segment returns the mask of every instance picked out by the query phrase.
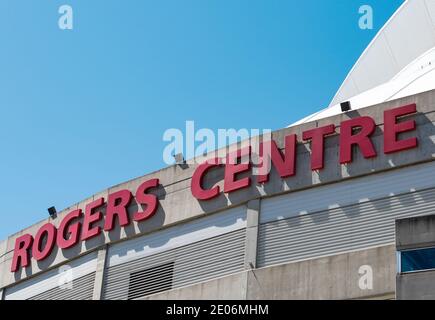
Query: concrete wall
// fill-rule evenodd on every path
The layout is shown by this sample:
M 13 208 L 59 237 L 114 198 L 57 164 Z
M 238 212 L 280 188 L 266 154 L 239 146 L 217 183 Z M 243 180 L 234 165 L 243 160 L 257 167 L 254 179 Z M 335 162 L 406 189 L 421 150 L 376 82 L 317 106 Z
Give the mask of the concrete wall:
M 6 254 L 2 263 L 0 260 L 0 288 L 4 287 L 60 264 L 72 258 L 111 243 L 153 231 L 226 208 L 266 196 L 270 196 L 325 184 L 422 162 L 433 160 L 435 153 L 435 125 L 435 90 L 347 113 L 318 121 L 280 130 L 273 133 L 273 137 L 282 148 L 284 136 L 293 133 L 297 133 L 300 141 L 303 131 L 328 124 L 335 124 L 339 128 L 340 122 L 354 117 L 368 115 L 375 119 L 378 127 L 374 136 L 374 142 L 379 156 L 368 160 L 363 158 L 359 153 L 354 155 L 354 162 L 348 165 L 339 165 L 338 160 L 338 135 L 327 138 L 325 155 L 326 165 L 321 172 L 311 172 L 309 165 L 310 161 L 309 144 L 299 144 L 297 151 L 297 175 L 283 180 L 279 179 L 274 171 L 271 175 L 270 182 L 261 186 L 255 183 L 249 188 L 205 202 L 198 201 L 190 193 L 190 179 L 196 165 L 172 166 L 136 179 L 114 186 L 62 211 L 54 221 L 49 218 L 9 237 L 6 242 Z M 160 178 L 161 187 L 154 192 L 159 196 L 160 206 L 156 215 L 145 223 L 135 223 L 125 229 L 117 228 L 110 232 L 66 250 L 55 249 L 49 258 L 39 263 L 33 261 L 31 266 L 14 274 L 9 271 L 15 240 L 19 236 L 25 233 L 35 234 L 41 225 L 49 221 L 58 226 L 64 215 L 76 208 L 84 209 L 85 205 L 91 201 L 102 196 L 106 198 L 109 193 L 122 189 L 128 189 L 134 192 L 139 184 L 151 178 Z M 382 130 L 384 110 L 405 105 L 410 103 L 416 103 L 419 114 L 411 117 L 417 121 L 420 144 L 419 148 L 385 156 L 382 151 Z M 219 169 L 210 172 L 205 180 L 205 185 L 222 184 L 223 170 Z M 129 211 L 133 213 L 137 205 L 133 202 Z M 222 149 L 219 154 L 225 154 Z M 403 134 L 403 138 L 410 134 Z
M 426 216 L 396 220 L 396 245 L 397 251 L 430 247 L 435 247 L 435 214 Z M 397 290 L 397 299 L 404 300 L 413 300 L 417 299 L 430 300 L 435 300 L 435 271 L 429 271 L 419 271 L 408 273 L 397 274 L 396 282 Z
M 189 300 L 224 299 L 246 299 L 250 300 L 263 299 L 308 299 L 312 300 L 327 299 L 389 299 L 394 298 L 396 269 L 395 250 L 394 244 L 375 248 L 297 262 L 268 267 L 245 272 L 183 288 L 176 289 L 144 298 L 148 300 L 183 299 Z M 367 274 L 365 270 L 359 270 L 363 266 L 370 266 L 372 273 L 372 286 L 360 286 L 361 279 Z
M 366 250 L 358 251 L 282 265 L 255 270 L 249 273 L 248 282 L 248 299 L 307 299 L 311 300 L 326 299 L 357 299 L 387 295 L 395 293 L 395 273 L 396 267 L 394 246 L 390 245 Z M 371 275 L 366 272 L 372 272 L 372 286 L 363 284 L 362 289 L 360 287 L 360 278 Z
M 246 299 L 247 273 L 245 272 L 240 273 L 201 283 L 190 286 L 172 290 L 145 297 L 143 300 L 172 300 L 170 299 L 179 300 L 242 300 Z
M 403 219 L 396 220 L 396 246 L 398 251 L 411 249 L 418 248 L 431 247 L 435 247 L 435 215 L 430 215 L 426 216 Z
M 435 300 L 435 271 L 423 271 L 421 272 L 417 272 L 405 274 L 401 274 L 397 275 L 397 300 Z

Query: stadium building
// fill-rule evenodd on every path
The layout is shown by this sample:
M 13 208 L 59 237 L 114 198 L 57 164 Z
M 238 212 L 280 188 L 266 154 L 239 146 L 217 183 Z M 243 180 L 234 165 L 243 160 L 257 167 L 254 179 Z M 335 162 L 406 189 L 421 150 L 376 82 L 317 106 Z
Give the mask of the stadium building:
M 435 160 L 435 0 L 411 0 L 405 2 L 383 27 L 357 61 L 328 107 L 286 128 L 273 132 L 271 141 L 264 140 L 262 146 L 270 146 L 270 152 L 257 152 L 243 142 L 230 153 L 225 149 L 196 159 L 196 164 L 180 163 L 109 188 L 9 237 L 0 243 L 0 299 L 11 299 L 370 299 L 435 298 L 435 219 Z M 254 165 L 240 160 L 259 157 L 271 164 L 271 172 L 255 173 Z

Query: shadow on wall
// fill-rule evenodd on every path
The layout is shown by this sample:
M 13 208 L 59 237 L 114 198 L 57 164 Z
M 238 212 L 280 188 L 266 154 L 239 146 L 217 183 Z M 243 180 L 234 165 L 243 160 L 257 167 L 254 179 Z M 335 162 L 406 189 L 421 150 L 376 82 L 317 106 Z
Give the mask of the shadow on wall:
M 105 233 L 103 230 L 98 236 L 84 241 L 79 240 L 77 244 L 70 248 L 66 249 L 59 249 L 55 244 L 50 255 L 44 260 L 36 262 L 38 268 L 42 271 L 49 269 L 55 261 L 58 255 L 60 250 L 63 257 L 69 260 L 76 258 L 80 255 L 88 252 L 93 249 L 101 246 L 106 242 Z M 162 227 L 164 223 L 166 214 L 161 206 L 159 206 L 154 216 L 149 219 L 142 222 L 133 222 L 133 214 L 138 210 L 138 205 L 134 198 L 133 199 L 128 209 L 128 211 L 130 224 L 123 229 L 127 237 L 133 237 L 141 234 L 150 229 L 157 229 Z M 118 241 L 122 238 L 121 233 L 121 227 L 115 223 L 115 228 L 106 234 L 111 243 L 112 242 Z M 32 262 L 24 269 L 25 276 L 21 276 L 22 272 L 19 271 L 14 274 L 15 282 L 30 276 L 33 274 Z M 153 189 L 148 193 L 155 194 L 160 201 L 166 197 L 166 192 L 163 186 L 161 185 Z M 105 218 L 93 224 L 93 227 L 96 226 L 103 228 Z M 106 202 L 100 209 L 104 217 L 106 213 Z M 75 220 L 76 221 L 83 222 L 83 217 Z M 138 231 L 137 233 L 134 224 L 137 224 Z M 30 259 L 33 259 L 30 253 Z
M 341 197 L 342 201 L 332 203 L 333 199 L 322 198 L 321 203 L 325 203 L 323 209 L 318 207 L 314 210 L 306 210 L 302 215 L 289 205 L 287 213 L 291 213 L 287 219 L 269 222 L 270 225 L 287 225 L 289 235 L 302 231 L 301 227 L 315 224 L 316 228 L 311 230 L 310 238 L 305 240 L 304 246 L 309 246 L 313 242 L 317 243 L 317 249 L 322 248 L 328 249 L 328 245 L 322 237 L 324 236 L 313 231 L 321 228 L 330 230 L 336 221 L 338 227 L 343 222 L 350 222 L 350 229 L 344 230 L 340 237 L 341 242 L 351 241 L 356 233 L 361 232 L 359 228 L 370 220 L 370 215 L 374 210 L 383 214 L 382 221 L 386 222 L 383 237 L 389 235 L 394 228 L 394 221 L 397 216 L 402 216 L 420 214 L 428 214 L 427 210 L 435 206 L 435 199 L 433 195 L 433 185 L 430 191 L 424 183 L 415 186 L 410 183 L 406 186 L 406 180 L 408 176 L 395 176 L 407 187 L 395 195 L 386 190 L 384 194 L 377 194 L 361 200 L 357 191 L 342 189 L 344 195 L 349 195 L 348 199 Z M 383 151 L 383 126 L 377 128 L 373 136 L 377 157 L 365 160 L 357 149 L 353 150 L 353 162 L 344 166 L 339 164 L 339 154 L 337 137 L 328 138 L 332 144 L 328 146 L 329 159 L 323 172 L 318 173 L 319 183 L 327 183 L 333 181 L 332 177 L 341 176 L 343 180 L 376 172 L 405 166 L 411 163 L 416 164 L 431 161 L 435 155 L 435 127 L 430 118 L 425 114 L 419 113 L 413 116 L 416 121 L 418 130 L 399 134 L 399 140 L 418 135 L 419 147 L 387 155 Z M 293 244 L 288 245 L 287 250 L 298 250 L 290 248 Z M 298 178 L 289 178 L 284 181 L 291 183 L 291 179 Z M 417 168 L 412 167 L 415 173 L 418 174 Z M 369 177 L 376 180 L 376 174 Z M 263 237 L 261 241 L 267 241 L 267 237 Z M 335 237 L 332 230 L 330 236 Z M 290 210 L 295 210 L 294 215 Z M 270 228 L 265 228 L 266 233 Z M 332 204 L 335 208 L 329 208 Z M 311 190 L 321 190 L 316 188 Z
M 299 143 L 297 148 L 296 169 L 296 175 L 282 180 L 274 168 L 271 170 L 269 182 L 261 185 L 257 184 L 256 179 L 251 172 L 238 175 L 238 179 L 247 176 L 251 176 L 251 187 L 233 192 L 229 195 L 221 193 L 217 198 L 207 201 L 197 201 L 205 215 L 228 207 L 228 206 L 245 204 L 247 199 L 254 199 L 266 195 L 275 195 L 287 191 L 303 188 L 308 188 L 316 184 L 328 183 L 371 173 L 402 166 L 411 163 L 415 163 L 416 159 L 422 159 L 419 161 L 430 161 L 435 156 L 435 127 L 431 120 L 424 114 L 419 113 L 413 116 L 417 123 L 419 144 L 418 148 L 387 155 L 383 154 L 383 142 L 382 127 L 377 127 L 372 137 L 378 157 L 370 159 L 364 159 L 358 149 L 353 150 L 353 162 L 346 165 L 340 165 L 339 160 L 338 135 L 327 137 L 325 144 L 325 169 L 313 173 L 310 168 L 310 152 L 308 144 Z M 157 211 L 151 219 L 135 224 L 130 224 L 124 228 L 125 235 L 130 238 L 160 229 L 164 225 L 166 214 L 160 204 Z M 84 243 L 80 242 L 72 248 L 61 251 L 64 258 L 71 259 L 77 257 L 82 251 L 83 246 L 87 251 L 100 246 L 106 242 L 105 234 L 101 233 L 98 237 L 89 240 Z M 220 167 L 211 169 L 204 180 L 204 188 L 210 188 L 215 185 L 220 185 L 222 191 L 223 185 L 224 168 Z M 59 249 L 55 246 L 50 256 L 46 259 L 38 263 L 38 267 L 42 270 L 49 268 L 57 256 Z M 106 235 L 110 242 L 120 241 L 123 236 L 122 229 L 118 226 Z M 313 214 L 311 218 L 315 223 L 322 224 L 330 220 L 330 215 L 317 216 Z M 156 194 L 161 201 L 167 197 L 164 187 L 160 186 L 151 192 Z M 130 221 L 134 212 L 138 210 L 138 204 L 133 200 L 128 209 Z M 295 217 L 287 221 L 288 225 L 297 226 L 301 223 L 297 212 Z M 415 135 L 415 131 L 398 135 L 400 140 Z M 358 212 L 348 212 L 343 208 L 343 212 L 351 218 L 358 216 Z M 352 118 L 360 116 L 357 110 L 346 114 Z M 25 271 L 26 276 L 32 275 L 32 268 L 30 265 Z M 15 279 L 19 281 L 21 272 L 15 273 Z M 338 208 L 347 206 L 343 203 L 337 203 Z M 103 226 L 104 218 L 98 225 Z M 374 206 L 380 205 L 376 202 L 372 202 Z M 307 214 L 315 213 L 307 210 Z M 163 238 L 161 244 L 165 243 Z

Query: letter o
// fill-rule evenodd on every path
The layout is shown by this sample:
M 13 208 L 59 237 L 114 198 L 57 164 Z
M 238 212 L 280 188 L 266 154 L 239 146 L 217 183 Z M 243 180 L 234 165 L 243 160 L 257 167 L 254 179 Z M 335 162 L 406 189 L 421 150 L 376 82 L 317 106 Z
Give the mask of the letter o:
M 38 231 L 35 237 L 32 249 L 32 253 L 34 260 L 38 261 L 42 260 L 49 256 L 53 248 L 55 243 L 57 230 L 54 225 L 50 223 L 47 223 L 41 227 Z M 46 239 L 44 248 L 41 249 L 42 243 L 45 235 Z

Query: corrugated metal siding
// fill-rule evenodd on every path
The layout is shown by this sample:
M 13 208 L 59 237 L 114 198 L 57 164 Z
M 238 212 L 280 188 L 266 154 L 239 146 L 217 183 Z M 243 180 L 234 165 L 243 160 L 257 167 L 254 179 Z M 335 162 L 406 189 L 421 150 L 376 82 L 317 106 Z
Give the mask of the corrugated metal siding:
M 110 246 L 108 252 L 108 266 L 111 267 L 144 257 L 153 255 L 187 245 L 196 242 L 207 239 L 241 229 L 246 227 L 246 206 L 239 206 L 225 211 L 161 230 L 144 236 L 129 240 Z
M 435 161 L 433 162 L 366 176 L 355 179 L 347 180 L 338 183 L 316 187 L 309 189 L 267 199 L 261 201 L 261 209 L 260 222 L 263 223 L 273 221 L 279 219 L 285 219 L 295 217 L 302 214 L 308 214 L 321 211 L 353 204 L 357 203 L 361 201 L 373 200 L 399 194 L 435 187 Z
M 261 224 L 259 231 L 258 264 L 264 266 L 310 258 L 381 245 L 394 243 L 395 225 L 395 219 L 418 215 L 435 214 L 435 189 L 432 188 L 413 192 L 322 211 L 315 213 L 302 215 L 287 219 Z M 330 191 L 334 192 L 333 185 Z
M 168 290 L 168 282 L 166 277 L 172 277 L 172 283 L 171 288 L 176 288 L 238 272 L 243 270 L 244 262 L 245 228 L 173 249 L 148 256 L 110 267 L 105 271 L 107 271 L 104 283 L 104 299 L 129 299 L 129 286 L 131 282 L 131 275 L 143 270 L 155 268 L 173 263 L 173 270 L 170 274 L 157 271 L 151 282 L 149 277 L 137 278 L 135 288 L 143 288 L 141 293 L 140 289 L 136 289 L 133 296 L 130 288 L 130 298 L 137 298 L 146 295 L 150 292 L 150 288 L 154 289 L 153 293 Z M 139 281 L 143 281 L 143 286 L 137 285 Z
M 130 300 L 138 298 L 142 296 L 148 295 L 159 292 L 170 290 L 172 287 L 174 268 L 174 262 L 169 262 L 169 263 L 130 273 L 129 280 L 128 299 Z
M 108 299 L 132 299 L 218 277 L 243 270 L 246 226 L 246 206 L 239 206 L 228 210 L 158 231 L 138 238 L 125 241 L 110 247 L 108 251 L 107 266 L 104 282 L 104 291 L 103 298 Z
M 92 300 L 93 294 L 93 290 L 95 278 L 95 273 L 92 273 L 73 280 L 71 284 L 68 284 L 65 288 L 57 287 L 32 297 L 28 300 Z
M 56 295 L 63 296 L 67 299 L 73 298 L 72 295 L 77 295 L 78 299 L 87 298 L 92 298 L 93 289 L 95 274 L 97 263 L 97 252 L 95 251 L 71 261 L 69 263 L 42 273 L 30 279 L 26 280 L 6 289 L 5 294 L 5 300 L 47 299 L 56 298 Z M 59 288 L 68 282 L 73 285 L 70 295 L 67 289 L 63 289 Z

